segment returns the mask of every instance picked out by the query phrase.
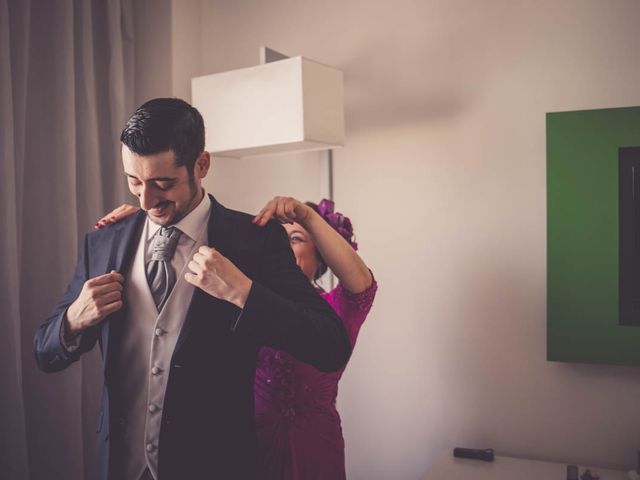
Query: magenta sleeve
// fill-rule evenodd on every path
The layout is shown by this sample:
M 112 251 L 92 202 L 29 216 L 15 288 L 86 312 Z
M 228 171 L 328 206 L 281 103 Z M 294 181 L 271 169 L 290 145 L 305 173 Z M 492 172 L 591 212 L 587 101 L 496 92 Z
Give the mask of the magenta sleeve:
M 345 326 L 352 347 L 354 346 L 361 326 L 364 322 L 372 306 L 377 290 L 377 283 L 372 273 L 372 283 L 365 291 L 358 293 L 352 293 L 345 289 L 340 283 L 331 291 L 322 295 L 342 320 Z

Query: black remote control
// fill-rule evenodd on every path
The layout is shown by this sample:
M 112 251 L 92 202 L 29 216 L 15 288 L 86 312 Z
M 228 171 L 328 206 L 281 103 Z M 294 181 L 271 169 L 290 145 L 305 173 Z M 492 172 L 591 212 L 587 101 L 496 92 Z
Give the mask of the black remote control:
M 453 449 L 453 453 L 454 457 L 461 458 L 466 458 L 480 460 L 488 462 L 494 461 L 494 452 L 492 448 L 486 449 L 478 449 L 462 448 L 458 447 Z

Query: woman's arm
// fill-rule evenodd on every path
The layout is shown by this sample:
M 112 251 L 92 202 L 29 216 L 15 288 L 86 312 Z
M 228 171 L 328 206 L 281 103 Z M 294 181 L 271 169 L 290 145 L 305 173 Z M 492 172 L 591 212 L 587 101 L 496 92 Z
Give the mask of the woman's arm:
M 316 212 L 310 207 L 291 197 L 276 197 L 267 203 L 254 219 L 254 223 L 261 226 L 265 225 L 269 219 L 276 217 L 282 222 L 296 222 L 306 229 L 312 237 L 320 254 L 328 266 L 337 277 L 344 288 L 353 293 L 359 293 L 371 286 L 373 279 L 368 267 L 347 241 L 337 232 Z

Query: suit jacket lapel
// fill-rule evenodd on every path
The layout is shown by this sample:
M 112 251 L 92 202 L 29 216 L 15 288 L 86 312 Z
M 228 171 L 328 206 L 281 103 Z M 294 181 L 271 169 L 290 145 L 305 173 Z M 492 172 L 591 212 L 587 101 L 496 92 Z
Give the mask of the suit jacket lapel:
M 115 225 L 114 237 L 111 245 L 110 268 L 119 272 L 125 271 L 129 266 L 137 246 L 136 240 L 142 228 L 146 215 L 144 211 L 140 210 L 135 214 L 119 223 Z
M 105 273 L 115 270 L 123 274 L 128 270 L 135 251 L 137 246 L 136 240 L 139 236 L 147 214 L 141 210 L 139 212 L 114 225 L 112 228 L 113 233 L 111 237 L 104 240 L 109 243 L 104 247 L 109 249 L 109 257 Z M 108 320 L 102 322 L 101 333 L 101 342 L 103 354 L 103 365 L 107 366 L 107 357 L 109 337 L 109 325 L 113 318 L 117 319 L 123 314 L 122 309 L 112 314 Z
M 226 251 L 226 247 L 229 237 L 229 229 L 227 225 L 230 219 L 228 214 L 226 208 L 219 204 L 212 195 L 208 195 L 211 201 L 211 211 L 207 228 L 208 238 L 208 245 L 222 252 Z M 200 289 L 196 287 L 193 294 L 183 325 L 174 350 L 174 354 L 178 352 L 188 335 L 193 322 L 193 318 L 197 317 L 199 313 L 205 311 L 211 304 L 224 301 L 212 297 Z

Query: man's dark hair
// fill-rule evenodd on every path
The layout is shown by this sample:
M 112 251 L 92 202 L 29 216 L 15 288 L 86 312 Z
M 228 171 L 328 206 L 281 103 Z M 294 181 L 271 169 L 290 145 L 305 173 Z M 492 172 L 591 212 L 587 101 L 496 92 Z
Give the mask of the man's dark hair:
M 195 161 L 204 149 L 204 141 L 205 137 L 204 124 L 201 114 L 193 107 L 183 100 L 176 98 L 157 98 L 142 104 L 130 118 L 122 132 L 120 139 L 132 152 L 144 156 L 172 150 L 175 154 L 176 166 L 186 166 L 190 176 L 193 175 Z

